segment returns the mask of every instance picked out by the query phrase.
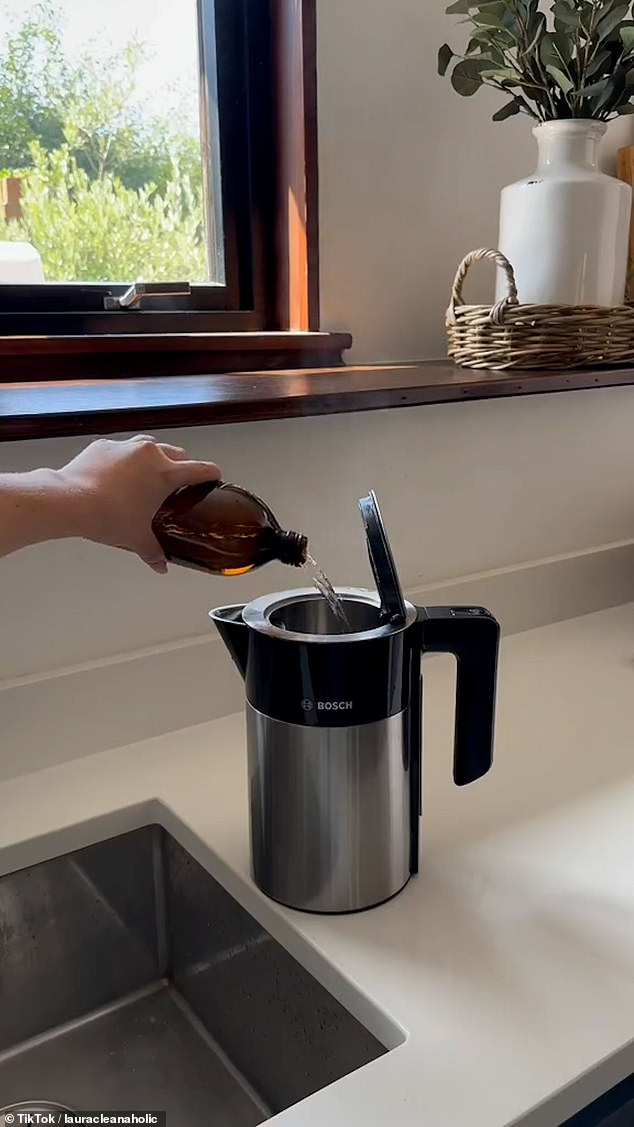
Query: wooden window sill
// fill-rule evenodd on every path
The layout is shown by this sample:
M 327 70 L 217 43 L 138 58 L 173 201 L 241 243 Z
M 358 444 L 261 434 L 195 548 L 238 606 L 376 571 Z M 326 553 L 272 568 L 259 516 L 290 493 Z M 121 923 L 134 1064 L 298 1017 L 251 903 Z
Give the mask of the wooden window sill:
M 68 436 L 105 434 L 331 414 L 634 384 L 634 368 L 600 369 L 560 373 L 541 371 L 508 374 L 457 369 L 448 360 L 428 362 L 160 377 L 16 382 L 0 384 L 0 441 Z
M 30 335 L 0 336 L 0 377 L 3 381 L 108 378 L 112 379 L 223 373 L 238 371 L 281 369 L 339 365 L 343 363 L 342 353 L 351 347 L 352 338 L 346 333 L 284 331 L 280 332 L 223 332 L 151 333 L 57 336 Z

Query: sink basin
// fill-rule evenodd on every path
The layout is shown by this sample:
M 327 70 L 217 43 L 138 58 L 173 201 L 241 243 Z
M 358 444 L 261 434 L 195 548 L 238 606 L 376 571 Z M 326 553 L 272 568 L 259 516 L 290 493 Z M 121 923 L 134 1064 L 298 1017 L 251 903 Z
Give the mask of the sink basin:
M 6 1105 L 55 1103 L 77 1110 L 161 1110 L 175 1127 L 252 1127 L 382 1055 L 388 1050 L 275 941 L 161 826 L 151 825 L 0 878 L 0 1123 Z
M 634 1123 L 634 1073 L 577 1114 L 563 1123 L 560 1127 L 631 1127 Z

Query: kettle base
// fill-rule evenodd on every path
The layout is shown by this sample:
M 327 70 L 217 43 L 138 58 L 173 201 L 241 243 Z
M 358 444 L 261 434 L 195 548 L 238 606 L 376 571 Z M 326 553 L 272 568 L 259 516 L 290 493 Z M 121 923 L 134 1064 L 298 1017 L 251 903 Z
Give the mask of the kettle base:
M 292 725 L 264 715 L 247 702 L 247 741 L 250 788 L 251 868 L 256 886 L 268 897 L 286 907 L 324 915 L 347 914 L 379 906 L 403 890 L 411 875 L 411 775 L 407 741 L 410 725 L 408 709 L 373 723 L 336 727 Z
M 252 871 L 252 880 L 260 892 L 268 899 L 282 907 L 307 915 L 332 916 L 350 916 L 373 910 L 391 902 L 402 893 L 416 874 L 412 873 L 402 885 L 395 891 L 378 901 L 360 906 L 341 909 L 334 909 L 314 908 L 288 903 L 276 897 L 259 886 Z

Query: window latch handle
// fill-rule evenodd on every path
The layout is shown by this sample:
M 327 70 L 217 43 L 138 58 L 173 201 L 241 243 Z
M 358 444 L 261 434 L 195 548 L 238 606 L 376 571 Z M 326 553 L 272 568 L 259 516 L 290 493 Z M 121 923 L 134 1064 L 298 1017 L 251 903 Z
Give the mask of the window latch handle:
M 138 307 L 145 298 L 184 296 L 191 296 L 191 286 L 189 282 L 168 283 L 134 283 L 122 294 L 118 296 L 107 295 L 104 299 L 104 310 L 117 310 L 134 309 Z

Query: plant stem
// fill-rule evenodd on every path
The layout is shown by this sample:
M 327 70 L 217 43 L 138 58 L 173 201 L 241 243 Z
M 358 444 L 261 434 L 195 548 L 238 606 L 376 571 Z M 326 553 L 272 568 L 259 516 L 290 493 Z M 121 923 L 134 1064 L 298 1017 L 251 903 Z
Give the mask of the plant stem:
M 537 61 L 539 76 L 542 80 L 542 84 L 536 83 L 534 88 L 544 90 L 550 104 L 553 115 L 556 116 L 556 108 L 551 93 L 548 79 L 542 67 L 541 62 L 538 49 L 535 53 L 535 57 Z M 523 19 L 519 10 L 516 5 L 516 15 L 521 32 L 523 36 L 523 56 L 526 60 L 529 42 L 528 26 Z M 528 72 L 534 78 L 530 64 L 528 64 Z M 523 70 L 526 72 L 527 66 L 525 62 Z

